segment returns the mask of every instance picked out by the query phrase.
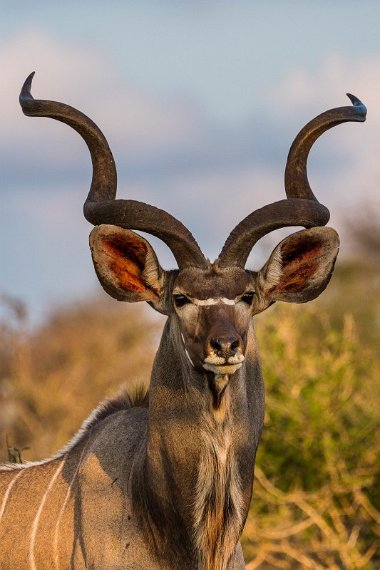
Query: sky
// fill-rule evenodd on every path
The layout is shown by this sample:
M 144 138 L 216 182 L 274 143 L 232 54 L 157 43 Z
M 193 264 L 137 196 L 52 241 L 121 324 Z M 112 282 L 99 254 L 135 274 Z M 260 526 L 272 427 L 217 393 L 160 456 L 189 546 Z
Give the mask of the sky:
M 373 0 L 265 0 L 102 1 L 32 2 L 0 0 L 0 204 L 0 299 L 10 295 L 26 303 L 32 324 L 40 322 L 55 305 L 86 297 L 99 290 L 88 248 L 89 224 L 83 218 L 82 207 L 91 179 L 91 160 L 82 139 L 67 126 L 50 119 L 24 117 L 17 98 L 24 79 L 34 69 L 33 95 L 37 98 L 64 101 L 89 115 L 106 134 L 118 167 L 118 197 L 138 199 L 170 211 L 192 231 L 207 256 L 216 258 L 230 230 L 252 210 L 284 197 L 283 174 L 289 145 L 302 126 L 325 109 L 350 104 L 344 93 L 352 92 L 369 107 L 366 124 L 344 124 L 322 135 L 313 148 L 307 165 L 314 194 L 332 211 L 330 224 L 342 234 L 342 255 L 349 255 L 351 244 L 346 221 L 365 207 L 379 208 L 380 161 L 378 152 L 380 133 L 380 3 Z M 249 260 L 249 267 L 259 268 L 279 239 L 277 235 L 262 240 Z M 164 244 L 149 236 L 163 268 L 175 267 L 174 259 Z

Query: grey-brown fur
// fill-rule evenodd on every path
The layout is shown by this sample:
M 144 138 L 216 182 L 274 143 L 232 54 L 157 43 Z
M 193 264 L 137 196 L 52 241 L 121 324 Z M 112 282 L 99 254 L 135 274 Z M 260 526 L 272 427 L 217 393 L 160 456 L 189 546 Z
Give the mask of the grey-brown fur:
M 93 179 L 85 207 L 85 217 L 98 226 L 91 232 L 90 243 L 95 269 L 104 290 L 116 299 L 129 302 L 144 301 L 168 317 L 152 371 L 149 395 L 136 407 L 128 399 L 109 402 L 92 415 L 72 443 L 51 460 L 15 468 L 0 468 L 0 568 L 16 570 L 68 569 L 119 570 L 243 570 L 244 562 L 239 541 L 251 500 L 255 456 L 264 418 L 264 391 L 252 317 L 277 301 L 305 303 L 319 295 L 330 280 L 339 246 L 339 238 L 332 228 L 314 227 L 326 224 L 329 211 L 314 198 L 306 179 L 306 157 L 314 140 L 325 130 L 345 120 L 364 120 L 364 106 L 355 99 L 353 108 L 338 108 L 320 115 L 305 127 L 297 138 L 289 156 L 286 180 L 288 198 L 251 213 L 231 232 L 217 261 L 208 262 L 190 232 L 175 217 L 134 200 L 116 200 L 116 171 L 110 149 L 102 133 L 84 114 L 62 103 L 34 99 L 30 92 L 32 76 L 27 78 L 19 99 L 26 115 L 52 117 L 72 126 L 86 141 L 93 160 Z M 276 228 L 298 224 L 308 228 L 281 241 L 259 273 L 244 269 L 249 250 L 261 236 Z M 166 242 L 174 253 L 179 270 L 163 271 L 150 244 L 130 229 L 146 230 Z

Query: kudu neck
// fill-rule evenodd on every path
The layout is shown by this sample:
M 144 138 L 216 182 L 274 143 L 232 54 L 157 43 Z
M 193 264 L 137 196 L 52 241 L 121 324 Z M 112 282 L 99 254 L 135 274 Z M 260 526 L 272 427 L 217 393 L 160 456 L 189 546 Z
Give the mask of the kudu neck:
M 210 373 L 205 370 L 199 370 L 192 365 L 186 355 L 178 325 L 169 317 L 165 325 L 161 340 L 152 369 L 150 389 L 150 414 L 162 413 L 164 415 L 173 405 L 178 413 L 182 410 L 187 417 L 192 411 L 196 422 L 199 414 L 207 414 L 212 411 L 210 405 L 212 401 L 209 386 Z M 248 332 L 247 348 L 244 362 L 240 370 L 229 377 L 227 389 L 231 408 L 240 404 L 239 417 L 243 414 L 253 397 L 255 399 L 255 384 L 261 385 L 261 371 L 253 325 Z
M 212 399 L 207 379 L 207 372 L 200 372 L 194 369 L 183 354 L 183 349 L 180 345 L 180 335 L 168 318 L 154 364 L 151 379 L 146 453 L 142 465 L 143 490 L 145 509 L 150 513 L 148 527 L 156 543 L 164 541 L 165 532 L 175 533 L 180 545 L 189 544 L 185 550 L 189 556 L 194 549 L 194 527 L 197 515 L 196 510 L 195 489 L 200 479 L 200 465 L 207 465 L 209 460 L 208 454 L 215 454 L 215 449 L 219 450 L 207 469 L 210 488 L 220 475 L 218 469 L 226 470 L 223 476 L 229 479 L 229 461 L 237 474 L 236 478 L 241 500 L 241 507 L 236 528 L 243 524 L 248 512 L 252 488 L 254 460 L 263 420 L 264 402 L 260 367 L 256 349 L 253 327 L 249 332 L 248 347 L 244 364 L 230 379 L 226 389 L 227 407 L 223 420 L 213 417 L 211 406 Z M 165 509 L 160 508 L 158 516 L 156 506 L 166 505 Z

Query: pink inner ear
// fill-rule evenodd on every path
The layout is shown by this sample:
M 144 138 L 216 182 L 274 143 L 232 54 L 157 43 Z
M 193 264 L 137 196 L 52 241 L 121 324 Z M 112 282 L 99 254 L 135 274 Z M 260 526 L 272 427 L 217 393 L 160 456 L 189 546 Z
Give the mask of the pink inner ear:
M 320 265 L 319 260 L 324 251 L 324 242 L 316 238 L 311 238 L 306 241 L 303 237 L 295 235 L 292 239 L 286 241 L 281 248 L 282 264 L 282 272 L 280 281 L 276 287 L 278 292 L 285 292 L 291 290 L 294 292 L 305 287 L 307 284 L 318 271 Z
M 110 260 L 109 265 L 110 269 L 116 278 L 121 288 L 127 290 L 135 292 L 144 292 L 147 288 L 142 279 L 142 273 L 144 268 L 147 252 L 147 246 L 143 241 L 130 239 L 124 239 L 126 237 L 112 236 L 112 239 L 105 239 L 103 242 L 103 249 L 107 256 Z

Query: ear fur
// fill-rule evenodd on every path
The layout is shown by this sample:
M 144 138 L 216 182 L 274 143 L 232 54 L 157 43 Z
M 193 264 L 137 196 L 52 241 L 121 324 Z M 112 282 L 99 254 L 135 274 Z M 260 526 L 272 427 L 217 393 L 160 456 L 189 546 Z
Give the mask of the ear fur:
M 111 225 L 101 225 L 94 228 L 90 235 L 90 246 L 95 269 L 100 282 L 107 293 L 118 300 L 130 302 L 147 301 L 155 305 L 159 300 L 163 288 L 165 273 L 160 266 L 154 251 L 148 241 L 132 231 Z
M 317 297 L 326 287 L 331 277 L 339 248 L 339 237 L 335 230 L 325 227 L 317 227 L 297 232 L 284 239 L 274 250 L 265 266 L 258 274 L 257 279 L 258 297 L 260 301 L 260 311 L 276 301 L 303 303 L 309 301 Z

